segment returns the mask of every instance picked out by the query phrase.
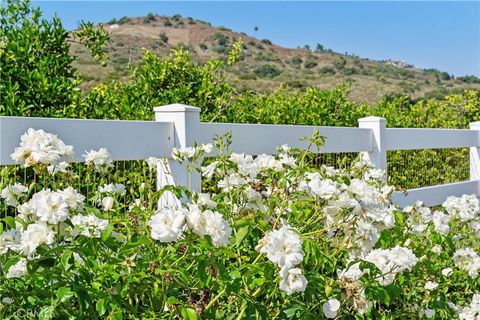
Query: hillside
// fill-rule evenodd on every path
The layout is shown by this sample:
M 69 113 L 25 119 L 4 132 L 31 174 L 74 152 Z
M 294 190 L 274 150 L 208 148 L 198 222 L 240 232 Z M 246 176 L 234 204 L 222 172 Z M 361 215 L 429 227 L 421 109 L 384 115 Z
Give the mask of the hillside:
M 412 98 L 440 96 L 446 93 L 466 88 L 480 88 L 477 78 L 467 78 L 452 79 L 448 74 L 434 69 L 426 70 L 420 69 L 390 61 L 375 61 L 333 52 L 320 47 L 313 51 L 307 48 L 297 49 L 290 49 L 277 46 L 267 39 L 258 39 L 243 33 L 238 33 L 224 27 L 213 27 L 209 23 L 179 16 L 167 17 L 150 14 L 146 17 L 134 18 L 124 18 L 107 23 L 103 26 L 111 35 L 109 47 L 110 62 L 105 68 L 100 67 L 90 58 L 86 49 L 75 43 L 71 45 L 71 51 L 77 58 L 75 64 L 85 78 L 83 88 L 88 89 L 103 80 L 125 78 L 130 67 L 139 64 L 144 49 L 152 50 L 161 56 L 167 54 L 173 48 L 182 46 L 188 49 L 194 59 L 205 61 L 213 57 L 226 57 L 232 44 L 236 39 L 241 38 L 244 44 L 240 62 L 228 70 L 226 77 L 240 90 L 254 90 L 261 92 L 272 89 L 280 85 L 287 85 L 294 90 L 310 86 L 320 88 L 330 88 L 340 83 L 349 83 L 351 88 L 351 98 L 359 102 L 375 103 L 383 96 L 394 93 L 408 93 Z

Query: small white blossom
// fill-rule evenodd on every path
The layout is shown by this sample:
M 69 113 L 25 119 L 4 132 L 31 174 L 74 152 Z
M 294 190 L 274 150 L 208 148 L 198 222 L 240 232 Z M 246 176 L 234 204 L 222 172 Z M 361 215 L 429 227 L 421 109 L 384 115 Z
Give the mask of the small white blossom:
M 216 247 L 224 246 L 228 245 L 231 236 L 232 230 L 228 222 L 224 220 L 222 215 L 218 212 L 209 212 L 205 214 L 206 222 L 206 233 L 210 236 L 212 240 L 212 244 Z
M 430 319 L 434 317 L 435 315 L 435 311 L 431 309 L 427 308 L 424 310 L 424 314 L 426 318 Z
M 2 190 L 0 196 L 0 197 L 4 199 L 6 204 L 10 206 L 16 206 L 19 204 L 18 199 L 25 194 L 28 190 L 28 188 L 19 183 L 16 183 L 12 185 L 9 185 Z
M 329 179 L 322 180 L 318 178 L 316 178 L 311 180 L 308 184 L 313 194 L 314 194 L 322 198 L 327 200 L 332 198 L 335 195 L 339 193 L 339 191 L 337 187 L 337 183 Z
M 207 222 L 206 215 L 212 213 L 212 212 L 208 210 L 204 212 L 200 209 L 198 205 L 190 204 L 188 210 L 186 214 L 186 220 L 188 228 L 196 234 L 201 237 L 207 234 Z
M 445 202 L 442 205 L 449 214 L 458 218 L 465 222 L 472 220 L 480 214 L 480 208 L 479 201 L 476 195 L 464 195 L 461 197 L 456 197 L 452 196 L 447 198 Z
M 437 244 L 433 246 L 431 250 L 433 252 L 431 253 L 439 254 L 441 253 L 443 249 L 440 245 Z
M 114 201 L 115 201 L 113 197 L 109 196 L 102 198 L 101 202 L 102 206 L 102 210 L 105 211 L 110 211 L 112 210 L 114 205 Z
M 178 210 L 171 208 L 161 208 L 156 214 L 152 216 L 148 224 L 151 228 L 151 235 L 153 239 L 158 240 L 162 242 L 172 242 L 176 241 L 183 235 L 183 231 L 185 220 L 185 212 L 182 210 Z
M 67 162 L 63 161 L 57 164 L 52 164 L 47 167 L 47 171 L 52 175 L 54 175 L 58 173 L 66 173 L 69 165 Z
M 21 240 L 23 232 L 22 230 L 16 229 L 9 229 L 0 234 L 0 255 L 4 254 L 11 250 L 15 252 L 20 252 L 21 250 Z
M 73 147 L 67 145 L 55 135 L 41 130 L 36 130 L 32 128 L 29 128 L 26 133 L 22 135 L 20 144 L 10 156 L 16 163 L 22 163 L 26 167 L 42 164 L 47 166 L 50 165 L 55 165 L 62 161 L 62 159 L 69 160 L 73 158 Z
M 376 249 L 370 252 L 363 260 L 373 263 L 381 272 L 381 276 L 377 279 L 380 284 L 384 286 L 393 283 L 394 280 L 397 273 L 401 273 L 407 270 L 411 271 L 413 267 L 418 263 L 418 259 L 411 250 L 398 246 L 390 249 Z
M 126 193 L 126 189 L 124 185 L 120 183 L 115 184 L 111 183 L 112 184 L 105 184 L 99 188 L 99 192 L 102 193 L 107 193 L 113 195 L 123 195 Z
M 55 234 L 50 227 L 43 223 L 34 223 L 27 226 L 26 230 L 22 233 L 21 240 L 21 249 L 25 255 L 29 256 L 33 255 L 38 247 L 42 244 L 46 244 L 48 245 L 53 244 Z
M 476 252 L 472 249 L 468 247 L 459 249 L 454 253 L 453 258 L 454 264 L 459 268 L 468 272 L 471 278 L 477 278 L 480 267 L 480 258 Z
M 437 283 L 433 281 L 427 281 L 425 284 L 424 289 L 431 291 L 436 289 L 438 287 L 438 283 Z
M 307 279 L 302 275 L 302 271 L 298 268 L 294 268 L 288 269 L 285 266 L 280 272 L 281 282 L 280 280 L 279 288 L 283 291 L 290 295 L 297 292 L 301 292 L 305 291 L 305 289 L 308 283 Z
M 45 189 L 33 195 L 30 201 L 35 209 L 35 215 L 43 222 L 47 222 L 51 224 L 56 224 L 60 222 L 64 221 L 69 217 L 70 213 L 69 207 L 67 203 L 61 193 L 52 191 L 48 189 Z
M 81 255 L 75 252 L 73 253 L 74 261 L 79 265 L 84 265 L 85 263 L 84 259 L 80 256 Z
M 97 151 L 92 150 L 88 152 L 86 152 L 83 156 L 87 165 L 93 165 L 97 171 L 102 172 L 106 172 L 109 168 L 113 167 L 112 158 L 111 160 L 111 155 L 107 150 L 106 148 L 101 148 Z
M 322 308 L 323 310 L 323 312 L 326 318 L 331 319 L 335 318 L 336 317 L 341 305 L 339 301 L 335 298 L 331 298 L 333 299 L 329 299 L 328 301 L 324 303 Z
M 157 168 L 157 166 L 161 160 L 161 159 L 154 157 L 150 157 L 145 160 L 149 168 L 149 170 L 156 170 Z
M 432 217 L 432 221 L 433 221 L 435 227 L 435 231 L 436 231 L 444 235 L 448 234 L 450 230 L 449 224 L 450 218 L 450 216 L 440 211 L 435 211 Z
M 7 274 L 6 273 L 6 278 L 23 278 L 27 273 L 27 263 L 26 259 L 20 259 L 20 260 L 9 268 Z
M 208 179 L 211 179 L 216 170 L 216 167 L 218 163 L 219 162 L 215 161 L 213 162 L 207 166 L 201 168 L 202 174 L 202 175 Z
M 358 263 L 355 263 L 349 267 L 342 270 L 337 270 L 337 274 L 339 278 L 344 279 L 346 279 L 350 281 L 358 281 L 364 274 L 368 272 L 368 270 L 363 270 L 363 272 L 360 268 L 360 262 L 356 262 Z
M 283 267 L 291 268 L 301 263 L 303 260 L 304 253 L 302 247 L 302 243 L 300 237 L 287 226 L 282 226 L 279 230 L 275 230 L 268 233 L 266 235 L 259 243 L 257 248 L 261 253 L 265 253 L 270 261 L 278 265 L 282 268 Z
M 197 193 L 197 197 L 196 204 L 201 207 L 213 209 L 214 208 L 217 206 L 217 203 L 211 199 L 210 195 L 206 193 Z
M 453 273 L 453 269 L 451 268 L 443 268 L 441 272 L 443 276 L 448 277 Z
M 108 220 L 99 218 L 93 214 L 86 215 L 76 215 L 71 218 L 71 221 L 75 228 L 70 232 L 72 236 L 82 235 L 88 237 L 93 237 L 98 238 L 101 236 L 101 232 L 105 230 L 108 226 Z
M 464 320 L 478 320 L 480 317 L 480 293 L 479 295 L 478 293 L 473 295 L 472 300 L 469 307 L 459 307 L 458 309 L 458 313 L 459 319 Z

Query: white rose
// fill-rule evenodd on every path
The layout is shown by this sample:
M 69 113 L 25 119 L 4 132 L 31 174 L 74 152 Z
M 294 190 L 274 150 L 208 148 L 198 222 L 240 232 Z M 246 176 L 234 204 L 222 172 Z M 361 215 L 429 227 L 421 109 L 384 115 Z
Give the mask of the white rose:
M 330 299 L 325 303 L 324 303 L 322 308 L 325 316 L 326 317 L 330 319 L 332 319 L 336 317 L 339 309 L 340 309 L 340 303 L 337 299 L 333 298 L 331 299 Z

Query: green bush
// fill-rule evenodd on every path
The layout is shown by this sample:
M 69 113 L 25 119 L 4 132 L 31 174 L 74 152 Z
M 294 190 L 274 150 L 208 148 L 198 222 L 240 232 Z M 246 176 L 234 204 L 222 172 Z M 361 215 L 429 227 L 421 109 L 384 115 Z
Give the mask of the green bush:
M 463 83 L 476 84 L 480 83 L 480 78 L 477 77 L 472 75 L 468 75 L 470 76 L 465 76 L 457 77 L 457 82 Z
M 291 61 L 293 65 L 297 65 L 297 66 L 302 64 L 303 63 L 303 59 L 302 61 L 301 57 L 298 56 L 294 56 L 291 60 Z
M 314 58 L 309 58 L 305 61 L 304 66 L 307 69 L 311 69 L 317 66 L 318 65 Z
M 28 2 L 19 2 L 12 0 L 7 0 L 0 8 L 0 39 L 4 39 L 0 51 L 0 114 L 7 116 L 61 116 L 66 109 L 76 104 L 80 96 L 80 92 L 75 89 L 80 84 L 81 80 L 77 71 L 72 65 L 75 58 L 69 54 L 68 33 L 63 27 L 58 17 L 53 17 L 51 21 L 41 18 L 41 13 L 39 9 L 32 9 Z
M 239 79 L 244 80 L 256 80 L 257 78 L 255 74 L 251 73 L 242 73 L 241 75 L 240 73 Z
M 228 36 L 224 35 L 223 33 L 217 32 L 213 35 L 213 39 L 217 42 L 217 45 L 222 46 L 226 46 L 228 42 Z
M 221 54 L 225 54 L 229 52 L 229 47 L 217 45 L 216 45 L 212 47 L 211 46 L 211 50 L 214 52 Z
M 270 64 L 266 64 L 256 68 L 255 71 L 254 71 L 257 76 L 265 78 L 273 78 L 277 76 L 281 73 L 281 72 L 282 71 L 275 66 Z
M 165 32 L 161 32 L 159 37 L 161 42 L 166 43 L 167 43 L 169 39 L 167 35 L 166 36 Z
M 344 68 L 346 64 L 346 62 L 347 62 L 345 58 L 341 57 L 340 58 L 334 61 L 333 64 L 336 68 L 338 70 L 340 70 Z
M 272 45 L 272 42 L 268 39 L 263 39 L 262 38 L 261 43 L 269 45 Z
M 262 50 L 264 49 L 264 46 L 260 43 L 256 43 L 255 46 L 257 49 Z
M 149 23 L 155 21 L 156 21 L 156 17 L 155 14 L 151 13 L 149 13 L 143 20 L 144 23 Z
M 121 24 L 125 24 L 130 22 L 132 20 L 126 16 L 125 16 L 121 18 L 120 18 L 117 23 L 121 25 Z
M 323 67 L 319 69 L 319 73 L 323 75 L 335 75 L 336 73 L 335 69 L 331 67 L 325 66 L 327 67 Z

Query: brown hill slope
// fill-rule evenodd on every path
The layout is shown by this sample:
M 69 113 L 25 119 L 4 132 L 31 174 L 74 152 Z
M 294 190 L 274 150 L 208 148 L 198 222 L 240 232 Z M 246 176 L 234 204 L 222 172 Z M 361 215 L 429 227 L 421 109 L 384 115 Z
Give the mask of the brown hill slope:
M 318 88 L 330 88 L 340 83 L 348 82 L 351 87 L 351 97 L 358 102 L 376 103 L 384 95 L 395 93 L 407 93 L 414 98 L 438 95 L 465 88 L 480 88 L 480 83 L 466 83 L 460 79 L 451 79 L 447 73 L 436 70 L 428 70 L 418 69 L 411 66 L 394 65 L 393 61 L 374 61 L 353 56 L 336 53 L 329 50 L 288 49 L 273 44 L 267 39 L 260 40 L 242 33 L 237 33 L 223 27 L 213 27 L 208 23 L 190 18 L 183 18 L 179 16 L 166 17 L 150 14 L 146 17 L 134 18 L 124 18 L 112 21 L 103 26 L 112 34 L 109 47 L 110 61 L 106 68 L 99 67 L 89 56 L 85 48 L 73 43 L 70 51 L 79 58 L 75 63 L 85 78 L 84 88 L 88 88 L 103 80 L 127 77 L 129 67 L 139 64 L 144 49 L 152 50 L 161 56 L 166 54 L 173 48 L 182 46 L 188 49 L 194 58 L 204 62 L 213 57 L 226 57 L 236 39 L 241 38 L 244 44 L 241 56 L 242 60 L 229 70 L 227 76 L 240 90 L 252 89 L 260 92 L 272 89 L 280 85 L 289 85 L 293 90 L 313 85 Z

